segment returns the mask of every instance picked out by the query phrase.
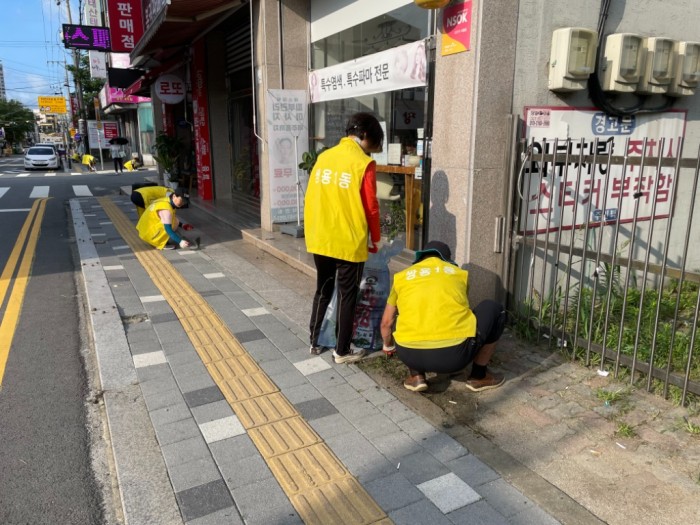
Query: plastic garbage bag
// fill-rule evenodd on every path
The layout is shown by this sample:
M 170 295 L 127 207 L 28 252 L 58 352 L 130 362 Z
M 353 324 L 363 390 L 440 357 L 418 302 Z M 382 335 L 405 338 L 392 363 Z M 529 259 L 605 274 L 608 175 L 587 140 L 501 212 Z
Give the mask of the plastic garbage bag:
M 322 347 L 329 348 L 335 348 L 337 340 L 336 332 L 337 322 L 337 317 L 336 313 L 337 307 L 337 289 L 335 289 L 323 319 L 317 344 Z

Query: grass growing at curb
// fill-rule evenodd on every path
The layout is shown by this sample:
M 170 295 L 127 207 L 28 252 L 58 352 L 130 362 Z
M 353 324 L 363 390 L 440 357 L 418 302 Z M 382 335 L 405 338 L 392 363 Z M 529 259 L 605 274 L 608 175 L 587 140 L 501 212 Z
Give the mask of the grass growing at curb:
M 624 422 L 620 422 L 616 431 L 616 435 L 623 437 L 631 438 L 636 436 L 636 432 L 632 426 Z

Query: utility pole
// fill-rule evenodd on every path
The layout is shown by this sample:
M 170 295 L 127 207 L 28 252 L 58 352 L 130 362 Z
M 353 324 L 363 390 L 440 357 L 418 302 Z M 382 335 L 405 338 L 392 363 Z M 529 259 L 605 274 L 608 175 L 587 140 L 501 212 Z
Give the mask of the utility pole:
M 48 61 L 49 64 L 53 63 L 65 66 L 64 67 L 65 79 L 65 84 L 67 96 L 69 117 L 69 121 L 67 122 L 64 114 L 63 118 L 64 124 L 64 135 L 66 151 L 66 156 L 68 167 L 72 168 L 72 162 L 70 154 L 70 142 L 71 138 L 70 133 L 70 129 L 73 125 L 74 116 L 70 92 L 69 80 L 67 66 L 65 58 L 61 61 Z
M 73 75 L 77 98 L 78 112 L 78 128 L 86 144 L 88 143 L 87 128 L 87 122 L 86 123 L 85 134 L 80 127 L 80 122 L 81 118 L 87 120 L 87 114 L 85 108 L 83 97 L 82 86 L 78 76 L 79 66 L 79 55 L 77 49 L 72 49 L 73 63 L 75 69 Z M 70 5 L 70 0 L 63 0 L 65 4 L 66 8 L 68 23 L 72 25 L 72 15 Z M 56 1 L 60 4 L 61 0 Z M 87 147 L 85 152 L 88 152 Z

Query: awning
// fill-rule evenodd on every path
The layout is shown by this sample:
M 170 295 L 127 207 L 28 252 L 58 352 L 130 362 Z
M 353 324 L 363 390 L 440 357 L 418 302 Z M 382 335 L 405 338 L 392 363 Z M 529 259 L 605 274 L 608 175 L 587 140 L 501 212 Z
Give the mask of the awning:
M 111 86 L 119 88 L 127 88 L 145 74 L 145 70 L 128 68 L 130 69 L 115 68 L 109 67 L 107 69 L 107 80 L 110 85 Z
M 191 44 L 209 30 L 248 2 L 250 0 L 174 0 L 170 3 L 165 5 L 145 32 L 130 54 L 132 64 L 142 64 L 151 59 L 162 62 L 171 58 L 182 48 Z
M 171 72 L 182 64 L 182 60 L 174 59 L 163 64 L 158 67 L 153 68 L 145 72 L 123 91 L 127 95 L 145 96 L 150 98 L 150 87 L 157 78 L 162 75 Z

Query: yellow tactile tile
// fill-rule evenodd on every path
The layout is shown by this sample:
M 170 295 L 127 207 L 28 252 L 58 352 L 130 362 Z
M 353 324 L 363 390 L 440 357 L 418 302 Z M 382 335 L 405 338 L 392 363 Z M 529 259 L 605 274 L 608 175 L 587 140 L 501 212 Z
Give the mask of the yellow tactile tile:
M 200 345 L 195 347 L 197 352 L 205 365 L 233 357 L 236 356 L 227 344 L 220 343 L 215 344 L 207 345 Z
M 280 392 L 250 399 L 233 404 L 234 411 L 244 427 L 249 429 L 298 415 L 297 411 L 287 399 Z
M 218 336 L 214 336 L 214 331 L 201 330 L 199 331 L 190 331 L 187 333 L 196 349 L 199 346 L 213 345 L 219 339 Z
M 232 378 L 218 382 L 224 396 L 229 403 L 233 403 L 279 391 L 276 386 L 264 373 L 258 373 L 245 376 Z
M 220 381 L 224 382 L 231 379 L 243 377 L 258 373 L 262 373 L 257 363 L 248 355 L 242 355 L 240 356 L 234 356 L 208 364 L 207 368 L 215 381 Z
M 339 460 L 333 455 L 325 444 L 321 443 L 278 456 L 269 459 L 269 467 L 285 492 L 289 494 L 296 494 L 314 489 L 331 482 L 349 476 L 348 472 Z
M 185 301 L 181 297 L 180 300 L 175 302 L 172 306 L 173 309 L 177 314 L 179 318 L 188 318 L 206 315 L 206 309 L 200 304 L 193 303 L 189 301 Z
M 202 315 L 194 317 L 179 318 L 186 332 L 213 330 L 219 325 L 218 319 L 208 315 Z
M 274 422 L 270 424 L 254 428 L 248 429 L 249 436 L 263 456 L 265 458 L 270 458 L 319 443 L 320 439 L 307 422 L 300 417 L 295 417 Z
M 369 525 L 384 519 L 388 519 L 383 511 L 354 478 L 349 476 L 344 478 L 290 497 L 293 505 L 303 520 L 308 525 L 342 524 L 347 525 Z

